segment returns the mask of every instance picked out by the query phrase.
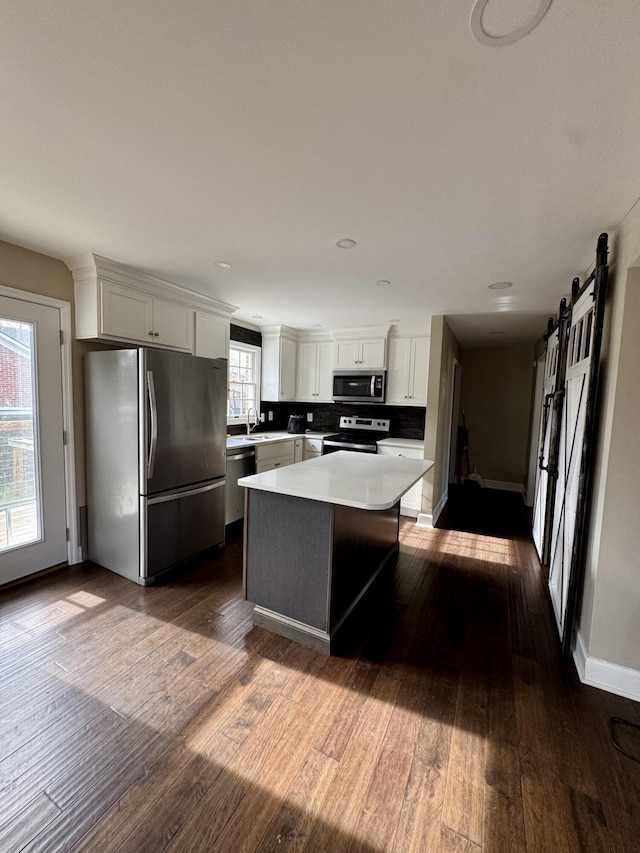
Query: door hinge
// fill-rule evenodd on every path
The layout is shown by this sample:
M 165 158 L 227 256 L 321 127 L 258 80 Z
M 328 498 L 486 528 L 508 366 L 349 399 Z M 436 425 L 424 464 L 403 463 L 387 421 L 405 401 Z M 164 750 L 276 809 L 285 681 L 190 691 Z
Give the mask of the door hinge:
M 63 445 L 65 445 L 65 447 L 68 443 L 68 434 L 66 430 L 63 430 Z
M 64 345 L 64 332 L 61 328 L 60 333 L 60 344 L 63 345 Z

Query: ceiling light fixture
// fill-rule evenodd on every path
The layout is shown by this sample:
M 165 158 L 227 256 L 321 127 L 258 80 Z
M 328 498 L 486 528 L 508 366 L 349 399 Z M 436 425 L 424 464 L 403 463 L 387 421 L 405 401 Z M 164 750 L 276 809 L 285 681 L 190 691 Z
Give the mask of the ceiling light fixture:
M 400 321 L 399 320 L 398 318 L 393 318 L 388 321 L 388 322 L 392 324 L 396 324 Z
M 493 330 L 489 332 L 492 335 L 500 335 L 505 334 L 505 330 Z
M 322 325 L 320 324 L 313 324 L 312 328 L 322 328 Z
M 347 238 L 344 238 L 339 240 L 335 243 L 336 247 L 343 249 L 349 249 L 353 248 L 357 245 L 355 240 Z
M 218 268 L 226 270 L 233 268 L 231 264 L 227 262 L 215 262 L 215 264 Z
M 503 281 L 498 282 L 487 285 L 488 289 L 497 290 L 507 289 L 513 286 L 513 282 Z
M 263 318 L 263 316 L 261 315 L 252 315 L 252 318 L 256 320 L 262 320 Z
M 391 285 L 391 282 L 388 280 L 379 280 L 374 283 L 379 287 L 386 287 Z
M 478 42 L 483 45 L 493 47 L 507 46 L 519 40 L 530 33 L 541 21 L 550 7 L 552 0 L 536 0 L 536 3 L 529 2 L 524 4 L 515 0 L 476 0 L 471 13 L 470 22 L 470 28 L 473 35 Z M 493 17 L 495 27 L 501 14 L 506 29 L 505 33 L 497 33 L 491 26 L 487 27 L 485 19 L 485 12 L 490 2 L 495 11 Z M 521 20 L 522 7 L 533 6 L 534 10 L 524 22 L 514 25 L 514 15 Z

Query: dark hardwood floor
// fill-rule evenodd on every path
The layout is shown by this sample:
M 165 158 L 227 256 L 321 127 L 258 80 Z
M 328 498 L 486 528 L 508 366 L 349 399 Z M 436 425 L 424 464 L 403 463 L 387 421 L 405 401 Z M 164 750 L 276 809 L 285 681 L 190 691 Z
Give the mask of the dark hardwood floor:
M 463 508 L 452 504 L 440 530 L 425 530 L 403 521 L 400 555 L 393 572 L 380 583 L 343 642 L 340 655 L 330 658 L 251 626 L 251 607 L 241 598 L 241 539 L 237 535 L 221 553 L 159 586 L 145 589 L 93 565 L 76 567 L 0 592 L 0 850 L 174 853 L 265 851 L 400 851 L 513 853 L 517 851 L 627 853 L 640 850 L 640 765 L 617 751 L 610 742 L 609 721 L 613 715 L 640 723 L 640 705 L 579 684 L 572 662 L 559 654 L 545 583 L 516 508 L 510 527 L 486 507 Z

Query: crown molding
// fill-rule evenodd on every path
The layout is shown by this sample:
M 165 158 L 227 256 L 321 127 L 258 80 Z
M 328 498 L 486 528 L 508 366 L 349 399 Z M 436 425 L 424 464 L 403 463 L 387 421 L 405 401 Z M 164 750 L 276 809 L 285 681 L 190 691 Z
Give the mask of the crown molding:
M 208 296 L 175 283 L 167 281 L 139 270 L 92 253 L 86 253 L 64 260 L 71 272 L 75 283 L 79 284 L 88 282 L 95 283 L 102 279 L 138 289 L 157 296 L 163 296 L 193 307 L 231 316 L 238 308 L 212 296 Z

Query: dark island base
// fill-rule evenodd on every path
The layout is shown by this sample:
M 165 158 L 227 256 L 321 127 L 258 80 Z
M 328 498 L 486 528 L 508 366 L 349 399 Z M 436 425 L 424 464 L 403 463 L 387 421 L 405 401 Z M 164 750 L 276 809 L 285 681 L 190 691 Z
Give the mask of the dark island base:
M 398 551 L 399 523 L 399 503 L 387 510 L 372 511 L 309 500 L 247 488 L 245 520 L 244 575 L 245 598 L 255 604 L 254 623 L 315 649 L 331 654 L 338 634 L 375 579 Z

